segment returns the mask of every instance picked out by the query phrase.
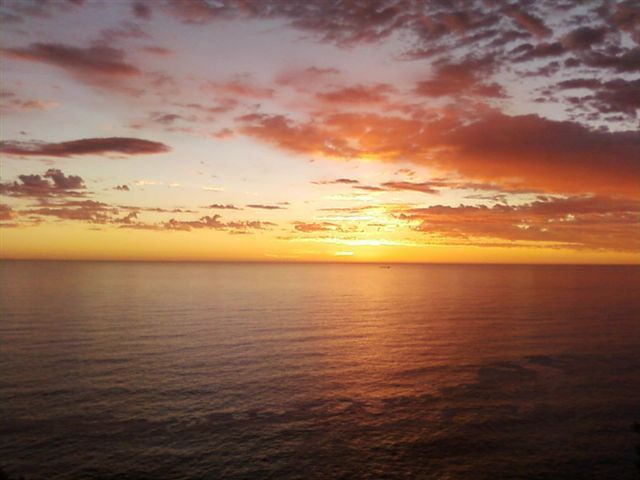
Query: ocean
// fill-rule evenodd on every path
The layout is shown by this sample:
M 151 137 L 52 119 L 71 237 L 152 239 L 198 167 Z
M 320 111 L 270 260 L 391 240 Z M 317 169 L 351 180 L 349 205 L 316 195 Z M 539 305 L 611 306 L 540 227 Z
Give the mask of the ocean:
M 636 446 L 640 439 L 631 426 L 640 420 L 640 268 L 619 266 L 390 265 L 298 264 L 43 262 L 2 261 L 0 273 L 0 465 L 12 478 L 47 479 L 568 479 L 638 479 Z

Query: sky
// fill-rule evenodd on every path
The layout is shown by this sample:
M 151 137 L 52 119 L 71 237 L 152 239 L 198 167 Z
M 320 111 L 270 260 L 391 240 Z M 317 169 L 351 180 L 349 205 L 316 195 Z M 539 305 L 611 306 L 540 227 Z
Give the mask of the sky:
M 526 263 L 640 263 L 640 4 L 634 1 L 378 0 L 330 0 L 302 2 L 279 0 L 48 0 L 1 0 L 0 257 L 42 259 Z

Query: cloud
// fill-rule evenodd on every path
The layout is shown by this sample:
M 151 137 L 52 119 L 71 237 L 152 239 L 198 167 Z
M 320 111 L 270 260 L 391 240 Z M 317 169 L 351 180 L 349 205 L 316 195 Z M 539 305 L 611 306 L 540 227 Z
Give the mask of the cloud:
M 305 233 L 309 233 L 323 231 L 334 231 L 339 229 L 339 226 L 337 224 L 329 222 L 317 222 L 319 223 L 297 221 L 293 223 L 295 230 Z
M 194 220 L 181 220 L 172 218 L 168 221 L 159 223 L 152 223 L 134 222 L 123 224 L 120 228 L 173 231 L 182 231 L 187 232 L 198 229 L 227 231 L 232 234 L 241 232 L 248 233 L 249 230 L 264 230 L 276 225 L 275 223 L 264 221 L 234 221 L 224 222 L 220 215 L 207 216 Z
M 634 0 L 620 1 L 616 6 L 616 10 L 611 17 L 612 23 L 623 31 L 629 33 L 632 39 L 638 44 L 640 44 L 640 30 L 638 26 L 640 23 L 640 8 Z
M 170 55 L 174 53 L 173 51 L 164 47 L 156 45 L 149 45 L 142 48 L 144 52 L 162 56 L 166 56 Z
M 171 149 L 163 143 L 134 138 L 118 137 L 108 137 L 104 138 L 91 138 L 55 143 L 49 143 L 37 141 L 22 142 L 18 141 L 6 141 L 0 142 L 0 152 L 11 155 L 24 156 L 69 157 L 80 155 L 96 155 L 116 153 L 127 155 L 135 155 L 161 153 L 167 152 Z
M 437 66 L 431 78 L 418 82 L 414 90 L 416 94 L 420 95 L 436 97 L 451 95 L 458 96 L 471 96 L 500 98 L 506 95 L 504 89 L 496 83 L 488 83 L 484 81 L 496 65 L 491 57 L 486 57 L 482 59 L 471 59 L 458 63 L 445 63 Z
M 92 200 L 83 200 L 81 201 L 68 201 L 38 208 L 26 210 L 22 213 L 30 215 L 51 216 L 63 220 L 81 221 L 90 223 L 101 224 L 106 224 L 111 220 L 111 216 L 118 213 L 117 209 L 111 207 L 105 203 Z
M 17 215 L 16 214 L 10 206 L 6 204 L 0 204 L 0 221 L 6 221 L 14 219 Z
M 94 43 L 98 46 L 112 45 L 123 39 L 148 39 L 151 37 L 138 24 L 129 21 L 125 21 L 117 27 L 111 28 L 107 28 L 101 31 L 97 39 Z
M 622 194 L 636 196 L 640 194 L 636 180 L 640 175 L 640 131 L 612 132 L 591 129 L 574 122 L 548 120 L 535 115 L 513 116 L 494 114 L 485 117 L 474 123 L 460 127 L 444 135 L 441 141 L 446 146 L 441 157 L 442 165 L 449 166 L 464 176 L 501 183 L 519 182 L 525 187 L 547 191 L 582 193 Z
M 134 1 L 131 6 L 132 12 L 136 18 L 143 20 L 147 20 L 151 19 L 152 11 L 148 3 L 140 1 Z
M 317 93 L 315 97 L 324 102 L 334 104 L 344 104 L 348 105 L 365 104 L 376 104 L 386 102 L 388 99 L 387 94 L 394 90 L 387 84 L 377 84 L 372 86 L 360 85 L 355 85 Z
M 577 89 L 585 89 L 590 90 L 589 94 L 578 97 L 571 97 L 569 100 L 574 102 L 576 108 L 604 113 L 608 113 L 617 112 L 635 118 L 640 107 L 640 79 L 632 80 L 627 80 L 620 78 L 608 81 L 604 81 L 593 78 L 579 78 L 561 81 L 556 85 L 556 89 L 561 91 Z
M 462 205 L 454 207 L 440 205 L 424 208 L 413 208 L 397 214 L 399 218 L 412 223 L 416 231 L 453 239 L 464 239 L 472 243 L 484 238 L 501 239 L 515 242 L 522 241 L 563 244 L 570 248 L 588 248 L 632 251 L 640 248 L 640 236 L 638 232 L 640 208 L 640 202 L 630 199 L 586 196 L 563 198 L 543 198 L 527 204 L 515 206 L 503 205 L 496 205 L 492 207 Z
M 241 210 L 240 208 L 234 205 L 230 204 L 212 204 L 205 207 L 203 208 L 216 209 L 237 210 Z
M 334 68 L 308 67 L 304 69 L 294 69 L 286 71 L 277 75 L 275 81 L 277 85 L 289 86 L 306 89 L 317 84 L 327 80 L 328 78 L 332 78 L 340 73 L 340 71 Z
M 123 50 L 102 45 L 98 45 L 85 48 L 55 43 L 42 43 L 38 42 L 22 48 L 3 48 L 3 52 L 13 58 L 30 61 L 50 64 L 64 69 L 74 74 L 119 77 L 135 76 L 140 74 L 138 68 L 124 61 L 125 54 Z
M 235 99 L 239 97 L 257 100 L 262 100 L 272 98 L 276 90 L 270 88 L 256 85 L 250 77 L 246 75 L 242 75 L 235 79 L 223 82 L 215 82 L 211 81 L 204 84 L 203 89 L 212 91 L 223 97 L 230 97 Z
M 313 181 L 310 183 L 318 185 L 341 184 L 358 184 L 359 182 L 358 180 L 346 178 L 339 178 L 337 179 L 331 180 Z
M 39 204 L 19 212 L 21 216 L 32 218 L 37 217 L 53 217 L 61 220 L 82 222 L 91 224 L 116 225 L 121 228 L 168 231 L 190 231 L 196 229 L 206 229 L 227 231 L 231 233 L 241 231 L 262 230 L 275 226 L 273 222 L 253 220 L 222 221 L 220 215 L 206 215 L 194 220 L 175 218 L 158 222 L 146 222 L 139 219 L 141 213 L 170 214 L 191 214 L 197 211 L 183 208 L 145 207 L 129 205 L 110 205 L 106 203 L 90 199 L 82 200 L 66 199 L 49 195 L 48 198 L 39 199 Z M 39 184 L 38 179 L 27 179 L 32 184 Z M 17 215 L 11 212 L 11 218 Z
M 582 60 L 583 63 L 588 66 L 599 68 L 611 69 L 617 72 L 623 73 L 640 72 L 640 47 L 634 47 L 636 48 L 626 49 L 620 55 L 597 52 L 589 52 Z
M 503 86 L 511 86 L 521 99 L 535 88 L 519 89 L 515 83 L 507 83 L 502 80 L 535 76 L 537 81 L 555 83 L 560 79 L 560 71 L 585 76 L 603 69 L 625 74 L 640 71 L 639 47 L 630 47 L 630 42 L 640 43 L 640 34 L 637 27 L 638 7 L 631 1 L 619 1 L 607 7 L 587 7 L 577 2 L 518 2 L 496 1 L 447 2 L 436 0 L 417 2 L 402 0 L 338 0 L 330 2 L 281 2 L 277 0 L 264 0 L 247 6 L 241 2 L 173 2 L 164 9 L 182 21 L 192 24 L 202 24 L 233 20 L 258 19 L 277 22 L 285 28 L 292 27 L 311 34 L 317 40 L 346 48 L 396 38 L 406 39 L 407 50 L 398 52 L 396 59 L 431 60 L 432 76 L 419 80 L 413 92 L 419 95 L 461 102 L 470 100 L 490 102 L 506 98 L 508 93 Z M 375 92 L 362 85 L 338 86 L 327 84 L 338 71 L 320 67 L 291 68 L 275 77 L 276 85 L 285 85 L 310 94 L 332 108 L 349 106 L 379 106 L 382 112 L 389 106 L 384 92 Z M 600 119 L 579 110 L 572 110 L 572 116 L 594 125 Z M 260 86 L 255 97 L 272 98 L 270 87 Z M 542 66 L 541 61 L 569 56 L 564 62 Z M 236 95 L 246 96 L 241 88 Z
M 571 50 L 582 50 L 591 48 L 594 45 L 601 43 L 605 38 L 607 31 L 604 27 L 596 28 L 582 26 L 584 27 L 579 27 L 566 34 L 562 39 L 562 44 L 567 48 Z
M 49 178 L 53 181 L 54 188 L 59 189 L 63 189 L 67 190 L 72 189 L 79 189 L 84 188 L 84 183 L 81 177 L 71 175 L 66 177 L 63 172 L 58 169 L 50 169 L 45 172 L 44 177 Z
M 81 177 L 73 175 L 66 176 L 63 172 L 58 169 L 48 169 L 42 176 L 37 174 L 21 175 L 18 176 L 18 181 L 0 184 L 0 194 L 8 196 L 17 197 L 45 198 L 58 196 L 59 197 L 69 196 L 71 197 L 84 196 L 85 192 L 80 191 L 85 189 L 85 184 Z
M 368 185 L 354 185 L 352 188 L 365 191 L 374 192 L 381 192 L 386 191 L 386 189 L 381 187 Z
M 173 208 L 151 207 L 143 207 L 127 205 L 118 205 L 114 208 L 138 212 L 168 213 L 196 213 L 196 211 L 188 209 L 182 208 Z
M 388 36 L 398 24 L 405 10 L 400 2 L 390 2 L 386 5 L 380 1 L 376 6 L 367 1 L 346 2 L 342 1 L 329 3 L 321 2 L 291 2 L 269 1 L 251 3 L 251 8 L 246 8 L 242 2 L 212 3 L 193 1 L 169 2 L 166 10 L 186 23 L 199 24 L 226 19 L 246 17 L 284 19 L 288 21 L 291 26 L 312 32 L 323 40 L 343 45 L 374 41 Z
M 138 180 L 133 181 L 133 184 L 137 186 L 151 186 L 162 185 L 162 182 L 155 180 L 144 179 L 140 179 Z
M 130 191 L 130 189 L 128 185 L 124 184 L 122 185 L 118 185 L 112 188 L 115 190 L 120 191 Z
M 7 23 L 20 23 L 24 21 L 26 17 L 34 17 L 40 19 L 52 17 L 58 13 L 62 13 L 67 12 L 82 6 L 84 0 L 69 0 L 64 2 L 58 1 L 43 1 L 5 0 L 2 3 L 2 20 Z
M 536 37 L 548 37 L 552 32 L 544 23 L 541 19 L 531 14 L 514 7 L 510 8 L 507 8 L 504 13 L 512 19 L 517 25 Z
M 395 158 L 399 154 L 398 150 L 413 142 L 425 124 L 421 121 L 397 117 L 372 114 L 353 114 L 349 113 L 320 116 L 314 121 L 296 122 L 282 115 L 249 114 L 238 118 L 241 132 L 245 134 L 289 151 L 306 154 L 319 154 L 324 156 L 344 159 L 370 156 Z
M 60 105 L 56 101 L 45 100 L 37 98 L 24 98 L 13 92 L 5 91 L 0 94 L 0 101 L 1 99 L 0 107 L 4 113 L 15 112 L 47 111 Z
M 419 182 L 397 181 L 390 181 L 382 184 L 382 186 L 389 190 L 402 190 L 415 191 L 423 193 L 431 194 L 435 194 L 439 193 L 438 191 L 431 182 Z
M 280 210 L 287 209 L 284 207 L 279 205 L 275 205 L 255 204 L 249 204 L 245 206 L 248 208 L 256 209 L 271 210 Z
M 565 47 L 559 42 L 552 42 L 550 43 L 543 42 L 533 45 L 529 43 L 522 44 L 512 49 L 509 53 L 514 56 L 513 61 L 516 62 L 528 62 L 542 58 L 553 57 L 563 55 L 566 51 Z
M 219 130 L 218 130 L 212 134 L 213 137 L 222 140 L 230 138 L 234 136 L 234 131 L 228 128 L 223 128 Z
M 503 187 L 563 193 L 592 193 L 639 196 L 637 180 L 640 176 L 640 131 L 608 131 L 591 129 L 576 122 L 549 120 L 536 115 L 511 116 L 488 112 L 467 123 L 461 118 L 448 118 L 418 120 L 389 115 L 365 114 L 339 114 L 316 117 L 313 121 L 297 123 L 283 116 L 251 115 L 239 118 L 242 133 L 292 152 L 341 159 L 363 159 L 427 165 L 477 180 L 497 184 Z

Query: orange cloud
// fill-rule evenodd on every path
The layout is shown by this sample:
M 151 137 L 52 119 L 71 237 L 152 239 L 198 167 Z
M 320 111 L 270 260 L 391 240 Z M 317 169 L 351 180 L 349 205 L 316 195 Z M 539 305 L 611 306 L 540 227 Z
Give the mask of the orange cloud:
M 515 206 L 506 205 L 482 206 L 435 206 L 424 208 L 398 209 L 398 218 L 414 223 L 414 229 L 420 232 L 434 234 L 449 238 L 463 238 L 474 242 L 481 238 L 494 238 L 512 241 L 526 241 L 564 243 L 575 248 L 596 248 L 632 251 L 640 248 L 639 218 L 640 212 L 640 201 L 628 199 L 586 196 L 563 198 L 543 198 L 527 204 Z
M 412 162 L 458 173 L 464 177 L 494 183 L 501 187 L 564 193 L 593 193 L 634 196 L 640 196 L 637 180 L 640 176 L 640 131 L 613 132 L 591 129 L 575 122 L 549 120 L 535 115 L 511 116 L 495 113 L 483 115 L 469 123 L 447 116 L 437 119 L 420 120 L 394 116 L 363 113 L 359 114 L 330 114 L 305 122 L 295 122 L 281 115 L 252 114 L 239 118 L 241 132 L 289 151 L 342 159 L 371 159 L 390 162 Z
M 332 104 L 376 104 L 388 101 L 387 94 L 393 90 L 391 86 L 387 84 L 377 84 L 371 86 L 361 85 L 349 86 L 323 92 L 317 93 L 316 96 L 320 101 Z
M 337 224 L 329 222 L 321 222 L 317 223 L 297 221 L 298 222 L 294 222 L 294 226 L 295 230 L 305 233 L 309 233 L 323 231 L 334 231 L 340 227 Z
M 267 99 L 273 97 L 275 91 L 274 89 L 257 85 L 246 76 L 240 76 L 239 78 L 232 80 L 221 82 L 207 82 L 203 87 L 204 89 L 213 91 L 223 97 L 239 98 L 246 98 L 258 100 Z

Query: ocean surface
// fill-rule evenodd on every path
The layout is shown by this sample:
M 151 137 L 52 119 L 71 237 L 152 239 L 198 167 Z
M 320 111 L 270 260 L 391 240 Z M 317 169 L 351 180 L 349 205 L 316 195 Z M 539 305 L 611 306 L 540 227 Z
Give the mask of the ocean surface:
M 5 262 L 0 263 L 0 466 L 12 476 L 26 475 L 28 479 L 398 479 L 638 479 L 635 448 L 640 439 L 630 426 L 640 420 L 640 267 L 545 266 L 339 265 L 52 262 Z

